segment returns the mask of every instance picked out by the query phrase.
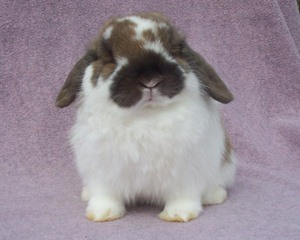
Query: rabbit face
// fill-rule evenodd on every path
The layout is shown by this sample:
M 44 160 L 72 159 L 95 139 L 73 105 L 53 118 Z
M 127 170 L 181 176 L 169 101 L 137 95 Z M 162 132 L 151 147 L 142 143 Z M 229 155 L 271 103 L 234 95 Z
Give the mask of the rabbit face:
M 104 32 L 103 42 L 105 50 L 111 61 L 117 63 L 116 66 L 122 65 L 117 74 L 113 75 L 112 82 L 110 89 L 110 97 L 119 107 L 126 108 L 137 106 L 143 106 L 165 104 L 172 102 L 174 97 L 182 91 L 184 87 L 184 77 L 183 68 L 178 64 L 172 51 L 176 48 L 180 41 L 176 39 L 177 43 L 170 37 L 173 36 L 171 28 L 165 23 L 134 16 L 114 21 Z
M 186 88 L 189 73 L 194 74 L 200 83 L 196 87 L 200 95 L 207 95 L 222 103 L 227 103 L 231 101 L 233 97 L 229 90 L 210 65 L 199 55 L 190 48 L 183 38 L 168 21 L 167 19 L 158 14 L 141 14 L 139 15 L 114 19 L 105 24 L 100 34 L 91 45 L 85 55 L 78 61 L 69 75 L 56 100 L 56 106 L 61 107 L 68 106 L 75 99 L 78 94 L 84 87 L 83 79 L 87 68 L 93 66 L 93 73 L 89 80 L 94 88 L 101 85 L 106 81 L 106 86 L 109 85 L 108 93 L 104 93 L 106 97 L 120 108 L 125 108 L 164 105 L 174 102 Z

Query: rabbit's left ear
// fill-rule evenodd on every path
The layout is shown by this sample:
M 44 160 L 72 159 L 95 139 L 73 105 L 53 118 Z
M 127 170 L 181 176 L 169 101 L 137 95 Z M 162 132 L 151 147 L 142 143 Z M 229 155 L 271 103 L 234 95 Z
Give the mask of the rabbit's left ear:
M 184 43 L 181 50 L 183 57 L 188 63 L 192 70 L 195 74 L 201 83 L 204 87 L 204 90 L 209 96 L 218 101 L 225 104 L 231 102 L 234 98 L 232 94 L 221 79 L 210 65 L 199 54 L 194 51 L 185 43 Z
M 56 107 L 62 108 L 66 107 L 72 103 L 75 99 L 77 95 L 80 90 L 82 82 L 82 79 L 86 68 L 93 62 L 97 60 L 97 56 L 96 51 L 92 50 L 88 50 L 86 54 L 77 62 L 69 74 L 56 99 L 55 103 Z

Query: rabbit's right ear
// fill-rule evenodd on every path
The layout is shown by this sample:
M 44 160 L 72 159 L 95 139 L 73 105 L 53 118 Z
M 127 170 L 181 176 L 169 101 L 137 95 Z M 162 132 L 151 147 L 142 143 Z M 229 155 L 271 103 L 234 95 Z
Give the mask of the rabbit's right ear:
M 56 107 L 62 108 L 66 107 L 72 103 L 75 99 L 80 89 L 82 83 L 82 79 L 86 68 L 93 62 L 97 60 L 97 54 L 95 50 L 88 50 L 86 54 L 77 62 L 69 74 L 60 91 L 56 99 L 55 103 Z
M 226 85 L 218 75 L 209 63 L 207 63 L 203 57 L 189 47 L 188 44 L 184 43 L 182 49 L 182 53 L 184 57 L 189 64 L 192 70 L 198 78 L 204 88 L 204 91 L 211 97 L 217 101 L 225 104 L 230 102 L 233 100 L 233 96 L 229 89 L 228 89 Z

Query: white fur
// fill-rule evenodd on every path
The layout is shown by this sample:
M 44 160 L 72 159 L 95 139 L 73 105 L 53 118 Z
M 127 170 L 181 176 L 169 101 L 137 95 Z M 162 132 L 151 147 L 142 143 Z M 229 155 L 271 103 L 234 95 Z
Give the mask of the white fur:
M 103 38 L 106 40 L 108 40 L 111 36 L 113 30 L 113 26 L 109 26 L 104 32 L 103 34 Z
M 201 212 L 201 196 L 209 189 L 218 186 L 225 186 L 232 181 L 234 173 L 234 166 L 221 167 L 222 155 L 224 151 L 224 132 L 222 127 L 217 104 L 214 100 L 200 96 L 198 81 L 193 73 L 188 74 L 185 88 L 173 101 L 165 105 L 159 103 L 152 105 L 135 107 L 128 109 L 121 109 L 109 99 L 109 90 L 112 76 L 96 87 L 92 87 L 91 78 L 93 69 L 88 66 L 83 79 L 83 100 L 78 110 L 77 119 L 72 131 L 72 144 L 75 152 L 77 167 L 91 198 L 88 207 L 88 212 L 93 212 L 101 219 L 101 213 L 106 211 L 100 203 L 107 199 L 112 199 L 121 217 L 124 211 L 120 207 L 139 198 L 156 203 L 165 203 L 167 212 L 174 210 L 172 202 L 192 202 L 191 206 L 186 208 L 184 203 L 182 209 L 176 208 L 179 212 L 172 215 L 182 215 L 182 219 L 187 219 L 188 214 L 192 212 L 197 215 Z

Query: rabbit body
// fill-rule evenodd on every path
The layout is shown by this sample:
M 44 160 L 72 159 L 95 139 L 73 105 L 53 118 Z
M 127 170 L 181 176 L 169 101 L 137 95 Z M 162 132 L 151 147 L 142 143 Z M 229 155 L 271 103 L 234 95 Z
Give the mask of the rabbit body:
M 72 129 L 71 142 L 75 154 L 76 164 L 84 185 L 83 198 L 88 201 L 86 217 L 95 221 L 107 221 L 121 218 L 125 213 L 125 205 L 139 201 L 156 204 L 164 204 L 164 209 L 159 216 L 165 221 L 188 221 L 197 217 L 202 210 L 202 204 L 216 204 L 221 203 L 226 199 L 227 195 L 225 188 L 232 184 L 235 172 L 235 161 L 234 154 L 223 126 L 219 111 L 219 104 L 216 100 L 219 96 L 205 93 L 203 86 L 196 72 L 174 60 L 159 44 L 155 46 L 153 42 L 145 46 L 156 54 L 160 54 L 170 62 L 161 64 L 154 69 L 161 67 L 170 69 L 165 73 L 161 70 L 166 79 L 176 79 L 178 84 L 168 85 L 162 81 L 155 80 L 140 82 L 141 88 L 138 92 L 132 93 L 131 97 L 127 97 L 125 93 L 120 93 L 115 79 L 120 75 L 125 75 L 122 69 L 130 65 L 130 58 L 118 56 L 114 67 L 110 74 L 97 74 L 94 56 L 90 56 L 91 62 L 85 59 L 86 65 L 82 73 L 80 97 L 76 121 Z M 144 21 L 139 25 L 138 18 L 129 19 L 136 24 L 139 31 L 150 27 Z M 109 39 L 112 33 L 112 29 L 107 27 L 101 38 Z M 136 86 L 128 80 L 131 85 L 129 91 Z M 98 84 L 94 83 L 96 74 Z M 171 87 L 172 91 L 163 90 Z M 157 58 L 151 55 L 148 59 Z M 158 57 L 153 63 L 160 61 Z M 169 76 L 174 69 L 173 76 Z M 141 60 L 135 64 L 140 65 Z

